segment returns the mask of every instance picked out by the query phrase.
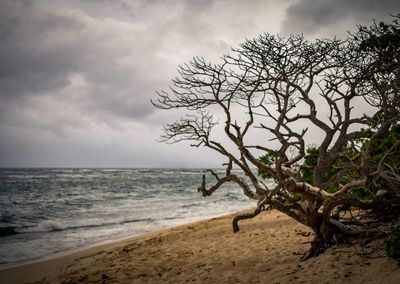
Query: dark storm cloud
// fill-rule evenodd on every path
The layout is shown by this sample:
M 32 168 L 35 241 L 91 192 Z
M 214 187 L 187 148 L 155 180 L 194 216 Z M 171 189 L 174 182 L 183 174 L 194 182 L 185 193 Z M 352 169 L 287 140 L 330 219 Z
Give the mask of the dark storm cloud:
M 41 48 L 40 44 L 49 26 L 54 30 L 63 30 L 67 28 L 75 28 L 76 23 L 65 18 L 60 19 L 49 15 L 39 15 L 35 14 L 31 2 L 23 1 L 6 1 L 1 5 L 0 14 L 0 34 L 1 38 L 0 51 L 0 96 L 19 96 L 31 92 L 51 89 L 61 84 L 66 79 L 61 75 L 69 70 L 71 66 L 68 53 L 51 54 L 51 50 Z M 48 80 L 50 76 L 53 80 Z
M 139 0 L 135 1 L 47 0 L 36 1 L 6 0 L 0 6 L 0 166 L 66 166 L 93 165 L 156 166 L 186 164 L 187 157 L 180 156 L 181 147 L 167 147 L 156 142 L 162 124 L 169 120 L 168 114 L 156 112 L 149 100 L 156 90 L 167 88 L 176 73 L 177 65 L 187 61 L 193 56 L 198 55 L 216 59 L 245 37 L 254 35 L 265 29 L 265 19 L 271 20 L 279 14 L 275 9 L 260 13 L 266 5 L 265 1 L 254 0 L 246 2 L 238 1 L 153 1 Z M 216 160 L 207 156 L 193 154 L 194 166 Z M 268 26 L 278 30 L 277 23 Z M 270 12 L 271 17 L 264 17 Z
M 176 113 L 157 112 L 149 102 L 156 90 L 167 89 L 176 73 L 177 65 L 186 62 L 194 56 L 201 56 L 214 61 L 246 38 L 251 38 L 262 32 L 278 33 L 286 7 L 290 4 L 291 0 L 251 0 L 247 1 L 219 0 L 200 1 L 196 0 L 137 0 L 133 1 L 123 0 L 114 1 L 108 0 L 42 0 L 38 1 L 4 0 L 0 7 L 0 166 L 46 166 L 103 165 L 146 166 L 215 164 L 216 159 L 214 155 L 195 154 L 181 155 L 182 146 L 172 147 L 156 143 L 162 124 L 171 121 Z
M 300 0 L 291 5 L 287 10 L 287 14 L 282 26 L 282 31 L 286 33 L 302 33 L 310 35 L 323 31 L 332 35 L 336 34 L 340 35 L 345 35 L 347 31 L 354 28 L 354 25 L 361 24 L 370 24 L 373 19 L 379 20 L 390 19 L 389 14 L 395 14 L 400 13 L 400 1 L 396 0 L 306 0 Z
M 149 103 L 156 90 L 167 89 L 176 73 L 177 65 L 184 63 L 194 56 L 202 56 L 214 62 L 246 38 L 252 38 L 263 32 L 277 33 L 285 16 L 283 31 L 328 32 L 350 29 L 360 19 L 370 19 L 374 13 L 380 15 L 397 3 L 384 1 L 376 7 L 369 1 L 353 1 L 349 4 L 339 1 L 250 0 L 246 1 L 220 0 L 150 0 L 68 0 L 3 0 L 0 9 L 0 166 L 185 166 L 218 166 L 220 161 L 211 153 L 191 151 L 185 146 L 186 155 L 182 155 L 182 145 L 168 146 L 156 143 L 162 125 L 177 118 L 175 112 L 159 112 Z M 343 24 L 338 28 L 337 21 Z
M 191 19 L 194 13 L 205 8 L 198 5 L 181 4 L 177 2 L 158 2 L 137 1 L 135 5 L 122 1 L 77 1 L 74 7 L 63 6 L 66 2 L 49 1 L 46 5 L 39 1 L 5 1 L 0 12 L 1 41 L 0 50 L 0 100 L 10 102 L 9 107 L 22 107 L 27 103 L 26 97 L 50 95 L 58 100 L 62 100 L 67 104 L 73 104 L 83 112 L 99 116 L 106 114 L 136 119 L 142 118 L 152 113 L 154 109 L 149 102 L 149 98 L 156 90 L 166 86 L 182 57 L 186 59 L 196 54 L 199 48 L 190 49 L 198 42 L 198 36 L 207 44 L 207 48 L 214 50 L 218 49 L 218 42 L 214 40 L 214 34 L 203 28 L 199 22 Z M 121 11 L 136 14 L 141 11 L 151 14 L 146 17 L 154 17 L 145 22 L 141 22 L 134 18 L 132 21 L 120 20 Z M 65 89 L 71 89 L 75 77 L 80 78 L 80 89 L 74 88 L 73 92 L 79 92 L 79 97 L 65 93 Z M 163 15 L 169 8 L 172 16 Z M 183 54 L 185 49 L 192 52 Z M 174 6 L 181 6 L 177 11 Z M 162 20 L 157 19 L 162 14 Z M 7 113 L 3 111 L 2 117 Z
M 252 13 L 253 7 L 244 4 L 239 1 L 228 7 L 229 1 L 134 1 L 99 1 L 83 0 L 61 1 L 18 1 L 4 1 L 0 13 L 1 40 L 0 49 L 0 97 L 3 107 L 7 104 L 7 110 L 2 109 L 2 122 L 13 119 L 3 117 L 14 112 L 12 108 L 22 108 L 30 103 L 26 98 L 45 96 L 72 106 L 79 112 L 108 120 L 110 115 L 134 119 L 141 119 L 153 113 L 154 109 L 148 101 L 154 91 L 167 87 L 176 70 L 177 65 L 188 60 L 193 56 L 200 55 L 216 58 L 230 49 L 233 40 L 242 39 L 253 25 L 246 14 Z M 266 5 L 261 1 L 251 1 L 254 6 Z M 235 15 L 235 22 L 231 21 Z
M 152 46 L 144 29 L 138 25 L 111 19 L 96 19 L 78 10 L 56 9 L 40 6 L 40 2 L 6 1 L 0 12 L 1 41 L 0 49 L 0 96 L 2 101 L 14 101 L 14 105 L 9 106 L 20 107 L 24 105 L 27 97 L 38 97 L 51 94 L 69 104 L 73 104 L 84 112 L 88 109 L 92 111 L 108 112 L 113 115 L 140 118 L 154 112 L 148 100 L 151 75 L 145 75 L 147 63 L 153 66 L 160 65 L 160 61 L 148 55 L 153 51 L 145 46 Z M 79 98 L 72 94 L 66 94 L 65 90 L 74 85 L 76 77 L 80 78 L 80 89 Z M 141 38 L 141 45 L 135 45 L 136 38 Z M 155 69 L 151 73 L 156 76 L 161 73 Z M 145 58 L 150 58 L 151 62 L 145 62 Z M 131 107 L 131 111 L 126 111 L 127 106 Z M 114 32 L 119 29 L 119 33 Z

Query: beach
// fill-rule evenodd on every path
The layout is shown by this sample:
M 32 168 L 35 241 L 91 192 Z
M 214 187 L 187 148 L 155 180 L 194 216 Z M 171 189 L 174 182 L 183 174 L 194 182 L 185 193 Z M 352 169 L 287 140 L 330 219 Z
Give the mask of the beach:
M 231 226 L 232 215 L 197 222 L 153 232 L 137 237 L 94 247 L 53 259 L 37 262 L 0 271 L 1 283 L 340 283 L 400 283 L 400 266 L 396 260 L 383 256 L 382 251 L 376 249 L 380 244 L 370 244 L 374 249 L 370 257 L 366 257 L 365 249 L 357 245 L 349 245 L 335 246 L 327 250 L 324 254 L 306 261 L 299 260 L 306 251 L 313 236 L 309 229 L 277 211 L 266 211 L 253 219 L 242 222 L 240 231 L 234 235 Z

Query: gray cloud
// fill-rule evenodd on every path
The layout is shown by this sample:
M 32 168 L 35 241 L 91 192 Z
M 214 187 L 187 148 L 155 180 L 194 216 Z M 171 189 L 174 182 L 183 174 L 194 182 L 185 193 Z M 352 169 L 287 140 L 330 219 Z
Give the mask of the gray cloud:
M 276 33 L 279 29 L 279 16 L 285 10 L 280 1 L 217 1 L 159 1 L 106 1 L 79 0 L 63 1 L 46 0 L 38 1 L 11 0 L 3 2 L 0 8 L 0 117 L 0 166 L 29 166 L 120 165 L 143 166 L 188 165 L 187 157 L 179 155 L 182 146 L 173 147 L 160 144 L 156 142 L 162 124 L 171 119 L 172 114 L 157 112 L 150 103 L 150 97 L 158 90 L 167 88 L 176 73 L 177 65 L 185 62 L 195 55 L 216 59 L 247 36 L 251 37 L 266 29 Z M 193 166 L 214 163 L 219 159 L 205 155 L 192 153 Z
M 369 18 L 375 9 L 372 4 L 364 5 L 371 8 L 356 12 L 359 4 L 351 4 L 351 8 L 343 9 L 345 1 L 321 1 L 314 5 L 312 1 L 273 0 L 269 1 L 195 0 L 138 0 L 134 1 L 88 0 L 5 0 L 0 7 L 0 109 L 0 166 L 194 166 L 219 165 L 221 161 L 211 153 L 185 148 L 186 155 L 182 155 L 183 145 L 167 146 L 156 142 L 162 124 L 175 118 L 175 113 L 158 112 L 149 102 L 156 90 L 166 89 L 175 75 L 177 66 L 198 55 L 214 61 L 246 38 L 251 38 L 262 32 L 295 31 L 294 24 L 310 34 L 317 32 L 346 30 L 353 25 L 352 21 Z M 333 12 L 331 17 L 319 17 L 324 9 Z M 342 20 L 343 27 L 339 30 L 334 19 Z M 384 7 L 395 6 L 394 2 L 384 1 Z M 302 22 L 302 17 L 308 17 L 311 24 Z M 313 24 L 319 24 L 322 28 L 314 29 Z M 380 16 L 386 8 L 378 10 Z M 281 25 L 286 14 L 286 21 Z
M 0 97 L 16 101 L 21 107 L 25 96 L 41 96 L 51 94 L 55 97 L 59 96 L 66 103 L 73 104 L 85 111 L 89 109 L 109 112 L 115 115 L 136 118 L 140 118 L 151 113 L 153 109 L 148 102 L 149 80 L 152 76 L 161 76 L 159 69 L 153 67 L 166 64 L 150 54 L 155 50 L 146 49 L 146 45 L 150 46 L 154 43 L 145 42 L 149 40 L 144 28 L 133 23 L 127 23 L 112 19 L 97 19 L 79 11 L 69 10 L 60 10 L 43 7 L 37 3 L 30 5 L 16 1 L 9 4 L 7 8 L 2 10 L 0 17 L 4 31 L 2 43 L 0 49 L 0 59 L 2 63 L 0 70 Z M 65 94 L 65 90 L 75 85 L 80 83 L 80 97 L 78 98 L 72 94 Z M 132 105 L 132 112 L 120 112 L 120 109 L 125 109 L 127 105 Z M 144 74 L 148 65 L 153 66 L 152 73 Z M 132 98 L 136 101 L 135 105 L 129 102 Z M 135 43 L 139 38 L 141 42 L 140 46 Z M 76 78 L 80 78 L 80 82 L 76 82 Z M 68 99 L 73 96 L 73 100 Z
M 396 0 L 354 0 L 350 1 L 346 0 L 301 0 L 291 4 L 287 10 L 286 17 L 282 25 L 282 32 L 289 33 L 303 33 L 307 35 L 311 35 L 332 36 L 332 35 L 345 36 L 348 30 L 352 30 L 358 24 L 370 24 L 373 19 L 380 21 L 390 19 L 389 14 L 396 14 L 400 12 L 400 2 Z

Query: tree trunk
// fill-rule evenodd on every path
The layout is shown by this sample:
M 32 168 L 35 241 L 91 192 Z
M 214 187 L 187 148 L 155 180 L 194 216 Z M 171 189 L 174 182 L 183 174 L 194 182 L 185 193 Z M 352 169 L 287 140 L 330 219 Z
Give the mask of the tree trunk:
M 311 247 L 309 251 L 302 257 L 302 260 L 306 260 L 312 257 L 317 256 L 322 253 L 328 248 L 333 245 L 339 242 L 344 240 L 343 236 L 341 236 L 343 233 L 339 231 L 333 224 L 323 219 L 322 214 L 317 213 L 316 217 L 312 218 L 313 222 L 309 225 L 316 235 L 311 243 Z

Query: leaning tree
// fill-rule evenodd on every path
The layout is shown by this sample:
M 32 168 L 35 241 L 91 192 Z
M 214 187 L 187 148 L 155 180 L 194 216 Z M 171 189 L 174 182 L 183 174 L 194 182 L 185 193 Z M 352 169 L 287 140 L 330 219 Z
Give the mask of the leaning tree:
M 238 184 L 246 196 L 257 201 L 255 212 L 234 217 L 233 228 L 235 232 L 239 230 L 238 221 L 254 217 L 262 211 L 273 207 L 312 229 L 315 237 L 306 258 L 319 254 L 330 245 L 367 232 L 371 235 L 382 232 L 370 228 L 371 219 L 354 218 L 351 210 L 358 209 L 379 214 L 396 211 L 400 194 L 400 138 L 399 115 L 400 111 L 399 88 L 400 81 L 399 54 L 400 39 L 399 26 L 396 16 L 391 24 L 374 24 L 369 27 L 359 27 L 358 32 L 344 40 L 322 40 L 308 41 L 302 36 L 293 35 L 286 38 L 264 34 L 253 40 L 247 40 L 229 54 L 222 57 L 219 64 L 212 64 L 198 57 L 179 67 L 179 76 L 173 80 L 173 86 L 167 91 L 159 92 L 157 99 L 153 103 L 157 108 L 169 110 L 183 108 L 188 114 L 173 123 L 165 125 L 161 140 L 170 143 L 189 140 L 194 147 L 205 146 L 226 158 L 224 176 L 210 170 L 216 183 L 208 184 L 204 175 L 199 190 L 203 196 L 209 196 L 224 184 L 231 182 Z M 241 174 L 231 168 L 238 168 Z

